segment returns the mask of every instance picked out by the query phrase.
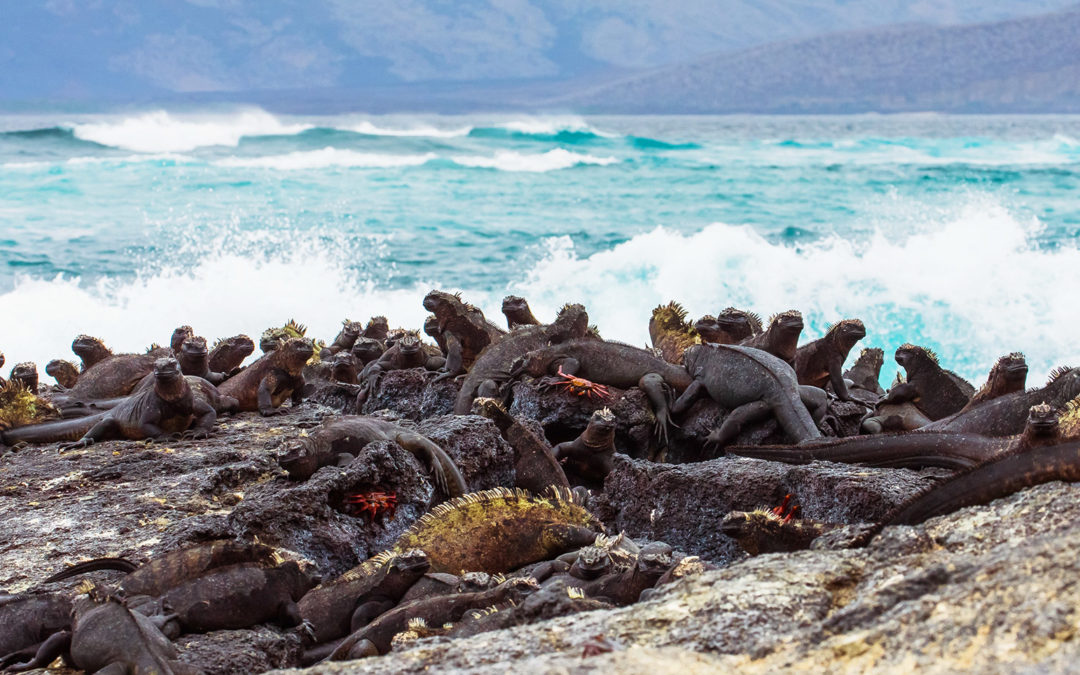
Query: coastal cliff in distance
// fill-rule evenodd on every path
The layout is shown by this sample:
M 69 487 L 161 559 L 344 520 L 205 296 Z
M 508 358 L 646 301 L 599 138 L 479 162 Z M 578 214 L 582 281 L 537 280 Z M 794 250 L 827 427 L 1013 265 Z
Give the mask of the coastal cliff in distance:
M 911 25 L 827 35 L 810 39 L 777 43 L 731 53 L 719 54 L 574 91 L 546 102 L 550 105 L 588 112 L 623 113 L 832 113 L 934 111 L 960 113 L 1080 112 L 1080 6 L 1071 10 L 1029 18 L 954 27 Z

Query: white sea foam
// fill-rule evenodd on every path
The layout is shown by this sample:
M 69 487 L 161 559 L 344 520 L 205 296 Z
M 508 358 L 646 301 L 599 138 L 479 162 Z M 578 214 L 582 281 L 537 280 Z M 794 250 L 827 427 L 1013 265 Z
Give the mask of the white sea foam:
M 501 151 L 492 156 L 456 156 L 452 158 L 454 162 L 462 166 L 473 168 L 489 168 L 514 172 L 544 172 L 568 168 L 579 165 L 609 165 L 619 161 L 614 157 L 599 157 L 588 154 L 576 153 L 561 148 L 557 148 L 540 154 L 528 154 L 511 151 Z
M 889 353 L 906 340 L 937 349 L 944 365 L 980 382 L 997 356 L 1019 349 L 1027 353 L 1034 385 L 1055 365 L 1080 363 L 1074 293 L 1080 286 L 1080 250 L 1072 246 L 1040 251 L 1031 242 L 1040 230 L 1039 222 L 1020 220 L 994 201 L 974 199 L 915 228 L 901 220 L 884 224 L 857 242 L 837 236 L 800 246 L 772 243 L 749 227 L 715 224 L 689 235 L 659 228 L 604 251 L 583 256 L 566 236 L 547 239 L 518 278 L 506 288 L 453 288 L 497 319 L 501 297 L 509 291 L 527 297 L 538 317 L 551 317 L 565 301 L 583 302 L 605 336 L 640 345 L 647 343 L 647 320 L 652 307 L 677 298 L 694 318 L 733 305 L 767 314 L 791 308 L 801 309 L 807 321 L 805 340 L 821 336 L 827 322 L 850 316 L 865 320 L 869 334 L 861 346 L 881 346 Z M 21 317 L 18 330 L 5 331 L 3 348 L 10 363 L 70 356 L 70 341 L 80 331 L 100 335 L 115 349 L 133 351 L 166 339 L 176 325 L 187 322 L 210 339 L 244 332 L 254 337 L 266 327 L 293 317 L 310 325 L 312 336 L 332 340 L 343 317 L 356 319 L 384 313 L 393 325 L 420 326 L 426 313 L 420 301 L 429 288 L 443 286 L 433 278 L 406 289 L 389 289 L 378 281 L 392 264 L 374 253 L 366 279 L 354 269 L 356 262 L 379 245 L 352 248 L 295 231 L 277 238 L 253 233 L 241 245 L 220 241 L 177 257 L 197 264 L 169 266 L 132 278 L 83 287 L 73 280 L 19 277 L 13 290 L 0 296 L 0 316 Z M 888 382 L 897 367 L 889 360 L 881 376 Z
M 71 125 L 75 136 L 83 140 L 138 152 L 183 152 L 209 146 L 236 146 L 244 136 L 293 135 L 312 127 L 307 124 L 285 123 L 265 111 L 253 109 L 224 115 L 198 115 L 188 116 L 156 111 L 119 119 L 82 123 Z
M 605 137 L 613 137 L 614 135 L 599 130 L 593 127 L 580 117 L 554 116 L 556 117 L 531 117 L 496 123 L 494 127 L 504 129 L 512 132 L 530 135 L 554 135 L 561 132 L 586 132 Z
M 434 153 L 402 155 L 375 153 L 367 153 L 330 147 L 326 147 L 319 150 L 309 151 L 298 151 L 280 155 L 249 157 L 233 157 L 215 161 L 216 165 L 224 167 L 241 167 L 286 170 L 307 170 L 333 167 L 374 168 L 389 168 L 421 165 L 436 158 Z
M 366 120 L 344 128 L 347 130 L 362 134 L 376 136 L 409 137 L 449 138 L 466 136 L 472 131 L 473 127 L 469 125 L 450 128 L 441 128 L 426 124 L 418 124 L 406 127 L 387 127 L 379 126 Z

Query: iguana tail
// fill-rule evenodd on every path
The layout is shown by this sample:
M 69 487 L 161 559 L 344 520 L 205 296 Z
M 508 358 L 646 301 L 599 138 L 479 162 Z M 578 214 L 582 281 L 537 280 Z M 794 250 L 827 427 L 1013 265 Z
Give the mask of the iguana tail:
M 51 583 L 94 571 L 103 570 L 115 570 L 129 573 L 135 570 L 138 566 L 124 558 L 100 558 L 73 565 L 45 579 L 43 583 Z

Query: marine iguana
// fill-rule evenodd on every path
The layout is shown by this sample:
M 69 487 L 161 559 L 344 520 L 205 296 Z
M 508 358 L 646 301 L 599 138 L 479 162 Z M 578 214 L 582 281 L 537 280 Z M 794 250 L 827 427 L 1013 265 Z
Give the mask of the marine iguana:
M 761 333 L 761 322 L 759 317 L 755 314 L 743 311 L 729 306 L 716 317 L 709 315 L 704 316 L 695 323 L 694 328 L 701 337 L 703 342 L 722 344 L 737 344 L 744 340 Z
M 433 482 L 442 493 L 456 498 L 464 495 L 467 489 L 459 470 L 444 450 L 427 438 L 412 430 L 378 418 L 359 416 L 345 416 L 325 423 L 313 431 L 310 435 L 297 438 L 286 447 L 285 451 L 278 459 L 280 465 L 296 480 L 306 480 L 321 467 L 336 464 L 340 466 L 349 463 L 367 444 L 380 440 L 391 440 L 430 466 Z
M 130 396 L 110 410 L 88 417 L 34 425 L 0 433 L 0 444 L 11 445 L 21 442 L 38 443 L 68 442 L 61 443 L 60 449 L 64 450 L 89 446 L 96 442 L 115 439 L 139 440 L 187 432 L 194 422 L 189 436 L 202 439 L 209 435 L 216 419 L 216 413 L 210 405 L 194 396 L 175 359 L 162 357 L 154 364 L 154 385 Z
M 731 411 L 718 429 L 709 434 L 706 445 L 714 444 L 721 448 L 737 436 L 744 424 L 764 418 L 771 413 L 793 442 L 799 443 L 822 436 L 801 397 L 800 389 L 793 370 L 779 358 L 762 350 L 743 346 L 705 344 L 688 349 L 685 359 L 686 370 L 693 374 L 693 381 L 671 407 L 673 414 L 679 414 L 689 409 L 696 398 L 704 392 L 723 407 Z
M 362 629 L 351 634 L 335 649 L 328 659 L 332 661 L 352 659 L 384 654 L 390 650 L 392 637 L 408 628 L 410 619 L 422 618 L 430 625 L 436 626 L 456 622 L 470 610 L 480 609 L 504 602 L 519 602 L 539 587 L 532 579 L 513 578 L 488 591 L 450 595 L 420 600 L 401 605 L 384 614 Z
M 326 358 L 341 352 L 349 352 L 363 331 L 363 324 L 345 319 L 342 323 L 342 328 L 332 343 L 323 349 L 320 353 L 320 358 Z
M 221 372 L 231 376 L 239 368 L 241 363 L 254 351 L 254 343 L 248 335 L 241 334 L 228 338 L 216 340 L 208 356 L 208 368 L 213 372 Z
M 432 289 L 424 298 L 423 305 L 425 309 L 435 314 L 438 320 L 438 329 L 446 341 L 446 363 L 443 370 L 435 381 L 459 375 L 466 372 L 486 346 L 503 338 L 507 333 L 485 319 L 483 312 L 477 308 L 462 301 L 459 296 Z
M 668 391 L 681 393 L 692 385 L 693 379 L 687 369 L 664 361 L 646 350 L 615 342 L 596 339 L 577 339 L 532 351 L 516 360 L 509 377 L 514 380 L 525 374 L 537 377 L 559 374 L 564 377 L 584 378 L 594 383 L 626 389 L 638 385 L 647 396 L 656 420 L 656 431 L 662 443 L 666 446 L 668 425 L 672 424 L 669 411 Z M 542 386 L 554 386 L 560 379 L 548 377 L 540 381 Z
M 584 338 L 589 331 L 588 314 L 581 304 L 566 304 L 559 312 L 554 322 L 548 325 L 526 326 L 484 348 L 477 357 L 464 380 L 454 405 L 453 412 L 460 415 L 469 414 L 475 396 L 496 397 L 500 387 L 511 379 L 511 372 L 516 360 L 532 351 L 542 349 L 548 346 Z
M 398 554 L 385 554 L 376 556 L 353 568 L 337 578 L 316 587 L 305 594 L 298 604 L 300 614 L 314 643 L 319 644 L 342 638 L 362 628 L 380 615 L 394 607 L 417 580 L 426 574 L 430 565 L 427 555 L 422 550 L 411 550 Z
M 517 489 L 496 488 L 491 490 L 473 493 L 443 503 L 435 507 L 401 535 L 390 550 L 398 554 L 417 547 L 428 554 L 433 572 L 481 571 L 491 573 L 504 573 L 531 563 L 552 558 L 566 551 L 593 543 L 597 533 L 603 531 L 603 525 L 581 505 L 579 497 L 568 490 L 552 489 L 542 496 L 536 497 Z
M 71 598 L 65 594 L 36 592 L 0 597 L 0 671 L 8 666 L 32 659 L 42 643 L 52 635 L 70 629 L 72 604 Z
M 261 334 L 260 341 L 260 349 L 264 354 L 269 353 L 275 350 L 282 344 L 291 339 L 305 337 L 307 326 L 297 323 L 294 319 L 290 319 L 283 327 L 272 327 L 267 329 Z
M 79 375 L 78 367 L 69 361 L 58 359 L 53 359 L 47 363 L 45 370 L 47 374 L 55 379 L 60 387 L 64 389 L 69 389 L 74 386 Z
M 1054 370 L 1045 386 L 1033 390 L 1008 394 L 987 401 L 977 406 L 931 423 L 922 429 L 928 430 L 976 433 L 989 436 L 1008 436 L 1022 433 L 1028 418 L 1030 407 L 1044 402 L 1058 409 L 1062 409 L 1073 399 L 1080 395 L 1080 369 L 1063 367 Z
M 986 382 L 972 397 L 969 401 L 960 411 L 963 412 L 995 398 L 1009 394 L 1024 391 L 1028 372 L 1025 356 L 1019 352 L 1014 352 L 999 358 L 991 369 Z
M 554 457 L 565 466 L 566 472 L 593 486 L 602 486 L 604 480 L 613 468 L 613 460 L 616 449 L 614 444 L 616 421 L 615 416 L 607 407 L 593 412 L 587 427 L 575 440 L 556 445 L 553 450 Z
M 671 568 L 674 562 L 671 553 L 671 547 L 661 542 L 656 542 L 642 548 L 625 569 L 614 570 L 590 579 L 570 574 L 553 577 L 544 583 L 544 587 L 559 586 L 572 586 L 580 589 L 586 597 L 606 601 L 616 606 L 626 606 L 637 602 L 643 591 L 654 586 L 659 579 Z
M 515 460 L 515 478 L 514 487 L 522 488 L 534 494 L 542 494 L 550 485 L 568 490 L 570 486 L 567 478 L 542 433 L 538 433 L 526 425 L 513 418 L 497 400 L 492 398 L 479 398 L 473 403 L 477 413 L 493 421 L 503 437 L 514 450 Z
M 910 400 L 931 420 L 939 420 L 961 410 L 974 394 L 974 388 L 953 373 L 944 369 L 939 365 L 937 357 L 931 350 L 908 343 L 903 345 L 896 350 L 895 359 L 907 372 L 907 381 L 891 388 L 882 403 L 899 403 Z
M 439 320 L 434 314 L 426 316 L 423 326 L 423 332 L 433 339 L 444 356 L 447 354 L 448 346 L 445 338 L 439 326 Z
M 365 366 L 381 357 L 385 351 L 385 347 L 382 341 L 372 338 L 360 337 L 354 345 L 350 353 L 358 362 L 359 367 Z
M 5 364 L 5 358 L 2 352 L 0 352 L 0 368 Z M 6 382 L 2 376 L 0 376 L 0 387 L 6 386 Z
M 775 356 L 794 368 L 799 337 L 804 326 L 801 313 L 795 310 L 789 310 L 775 315 L 770 318 L 768 327 L 764 332 L 743 340 L 739 345 L 763 350 Z
M 663 358 L 670 363 L 681 364 L 684 351 L 692 345 L 702 343 L 695 330 L 686 319 L 687 311 L 678 303 L 673 301 L 665 305 L 661 305 L 653 309 L 648 328 L 651 341 L 654 348 L 659 350 Z
M 533 325 L 541 325 L 541 323 L 533 314 L 527 302 L 523 297 L 509 295 L 503 298 L 501 309 L 507 320 L 509 330 L 513 331 L 518 328 Z
M 218 415 L 238 412 L 238 401 L 233 397 L 222 395 L 216 386 L 203 378 L 196 376 L 185 376 L 195 398 L 204 402 L 211 406 Z M 113 409 L 129 397 L 118 397 L 110 399 L 95 400 L 81 407 L 68 407 L 63 410 L 63 417 L 83 417 Z M 143 378 L 132 393 L 132 395 L 149 388 L 153 388 L 155 379 L 152 373 Z
M 10 373 L 9 380 L 20 384 L 31 393 L 38 393 L 39 378 L 36 363 L 32 362 L 20 362 L 14 366 Z
M 954 470 L 968 468 L 1010 450 L 1018 441 L 1017 437 L 996 438 L 972 434 L 949 432 L 915 431 L 904 433 L 877 434 L 839 438 L 826 438 L 805 442 L 797 446 L 768 445 L 754 446 L 733 446 L 726 448 L 727 454 L 802 465 L 814 461 L 826 461 L 882 467 L 917 469 L 929 467 L 940 467 Z
M 359 372 L 360 366 L 356 358 L 349 352 L 336 353 L 330 360 L 328 364 L 330 368 L 330 380 L 348 384 L 357 384 L 357 380 Z
M 935 484 L 897 507 L 879 523 L 856 540 L 855 545 L 865 545 L 886 526 L 919 524 L 930 518 L 947 514 L 965 507 L 985 504 L 1024 489 L 1055 480 L 1074 482 L 1080 480 L 1080 441 L 1072 440 L 1062 443 L 1018 449 L 987 461 Z
M 41 647 L 32 660 L 9 669 L 13 672 L 45 667 L 60 655 L 66 663 L 90 673 L 104 673 L 110 675 L 121 673 L 172 675 L 186 675 L 203 672 L 196 667 L 177 661 L 177 654 L 171 642 L 161 632 L 151 619 L 130 610 L 115 598 L 93 593 L 88 597 L 79 598 L 74 604 L 71 630 L 54 633 Z
M 173 356 L 178 357 L 184 341 L 189 338 L 194 337 L 195 333 L 192 327 L 188 325 L 183 325 L 176 328 L 172 334 L 170 340 L 170 346 Z
M 213 384 L 219 384 L 225 380 L 227 376 L 224 372 L 212 372 L 209 367 L 207 346 L 205 338 L 195 336 L 184 339 L 179 349 L 177 357 L 184 375 L 201 377 Z
M 851 383 L 848 390 L 852 397 L 869 406 L 875 406 L 879 399 L 886 393 L 879 384 L 880 371 L 884 361 L 884 353 L 882 348 L 863 348 L 853 366 L 843 373 L 843 378 Z
M 843 365 L 852 347 L 867 334 L 863 322 L 857 319 L 846 319 L 828 327 L 825 336 L 798 348 L 796 352 L 794 365 L 799 383 L 824 389 L 827 383 L 831 384 L 833 392 L 842 402 L 851 400 L 842 372 Z
M 359 377 L 368 390 L 374 388 L 384 372 L 416 368 L 423 368 L 434 371 L 441 367 L 446 361 L 440 357 L 435 357 L 427 353 L 424 349 L 418 333 L 413 331 L 407 331 L 375 361 L 367 364 Z
M 291 560 L 273 567 L 249 563 L 243 563 L 214 568 L 195 578 L 182 582 L 162 595 L 165 605 L 175 616 L 184 632 L 207 632 L 216 630 L 245 628 L 269 621 L 285 627 L 297 626 L 302 620 L 296 603 L 320 582 L 318 577 L 308 573 L 295 561 Z
M 126 597 L 140 595 L 159 597 L 184 583 L 200 577 L 214 569 L 240 564 L 250 564 L 272 567 L 282 562 L 274 548 L 262 544 L 237 542 L 229 540 L 214 540 L 171 551 L 154 557 L 140 566 L 122 558 L 103 558 L 86 561 L 69 566 L 46 579 L 43 583 L 51 583 L 94 571 L 111 570 L 126 572 L 116 585 Z
M 63 407 L 69 402 L 83 402 L 91 400 L 112 398 L 129 395 L 144 376 L 153 372 L 155 361 L 159 358 L 149 354 L 122 354 L 107 356 L 80 374 L 74 386 L 62 395 L 53 398 L 58 406 Z
M 722 520 L 720 529 L 723 534 L 735 540 L 742 549 L 752 556 L 766 553 L 789 552 L 808 549 L 813 541 L 826 532 L 840 527 L 840 525 L 799 518 L 789 518 L 773 509 L 758 509 L 749 512 L 732 511 Z
M 221 394 L 235 398 L 241 411 L 258 411 L 263 417 L 286 412 L 278 406 L 287 398 L 291 398 L 293 406 L 299 405 L 303 397 L 305 384 L 302 374 L 304 366 L 314 353 L 314 346 L 308 338 L 290 338 L 239 373 L 226 381 L 219 388 Z
M 389 328 L 388 319 L 384 316 L 371 317 L 363 330 L 362 337 L 381 341 L 385 340 L 388 334 Z
M 72 343 L 72 351 L 81 358 L 82 372 L 85 372 L 98 363 L 114 355 L 112 351 L 106 347 L 100 339 L 83 334 L 79 334 Z

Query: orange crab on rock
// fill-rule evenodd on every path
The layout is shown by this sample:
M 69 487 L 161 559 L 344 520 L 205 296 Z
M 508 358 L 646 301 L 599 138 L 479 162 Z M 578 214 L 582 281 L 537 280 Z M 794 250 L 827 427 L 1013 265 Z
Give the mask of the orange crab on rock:
M 549 378 L 541 385 L 542 389 L 556 388 L 561 387 L 566 391 L 581 396 L 586 396 L 590 398 L 610 398 L 614 397 L 605 385 L 595 383 L 587 379 L 565 373 L 560 365 L 556 377 Z

